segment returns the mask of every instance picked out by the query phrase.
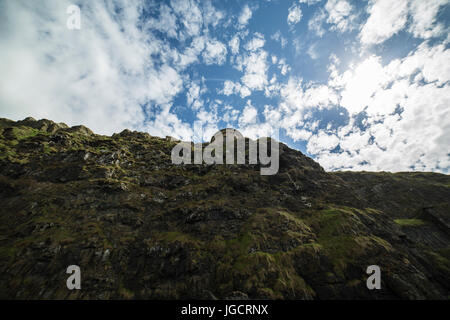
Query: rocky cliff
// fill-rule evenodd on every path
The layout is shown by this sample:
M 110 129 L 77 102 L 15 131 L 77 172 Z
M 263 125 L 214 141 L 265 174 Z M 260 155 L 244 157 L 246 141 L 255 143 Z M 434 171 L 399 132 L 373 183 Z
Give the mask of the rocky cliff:
M 280 171 L 274 176 L 262 176 L 257 165 L 173 165 L 170 157 L 174 141 L 127 130 L 109 137 L 95 134 L 83 126 L 71 127 L 50 121 L 28 118 L 22 121 L 0 120 L 0 299 L 234 299 L 450 299 L 450 176 L 436 173 L 326 172 L 315 161 L 280 143 Z M 67 290 L 66 267 L 77 264 L 81 270 L 81 290 Z M 381 290 L 369 290 L 366 285 L 368 265 L 379 265 L 381 272 Z

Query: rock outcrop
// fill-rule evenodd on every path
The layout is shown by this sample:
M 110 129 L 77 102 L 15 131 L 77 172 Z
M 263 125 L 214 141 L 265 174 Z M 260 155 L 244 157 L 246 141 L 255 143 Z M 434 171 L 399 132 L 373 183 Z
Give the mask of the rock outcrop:
M 450 295 L 450 176 L 436 173 L 327 172 L 309 157 L 280 143 L 280 171 L 274 176 L 261 176 L 258 165 L 173 165 L 170 156 L 176 139 L 153 137 L 147 134 L 126 130 L 110 137 L 97 135 L 83 126 L 71 127 L 50 121 L 28 118 L 22 121 L 0 120 L 0 299 L 351 299 L 448 299 Z M 66 267 L 77 264 L 81 270 L 82 289 L 70 291 L 66 286 Z M 381 270 L 381 290 L 369 290 L 366 285 L 368 265 L 378 265 Z

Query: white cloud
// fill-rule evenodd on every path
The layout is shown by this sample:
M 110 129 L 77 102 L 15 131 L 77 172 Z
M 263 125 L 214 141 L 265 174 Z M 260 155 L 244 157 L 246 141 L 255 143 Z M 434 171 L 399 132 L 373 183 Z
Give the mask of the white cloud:
M 307 151 L 312 154 L 317 154 L 326 151 L 330 151 L 337 147 L 339 144 L 339 139 L 336 135 L 332 134 L 328 134 L 322 131 L 319 131 L 318 134 L 313 135 L 309 140 L 307 146 Z
M 272 64 L 276 64 L 278 61 L 278 59 L 276 55 L 272 55 L 271 58 Z
M 278 83 L 276 75 L 274 74 L 269 82 L 269 83 L 264 89 L 264 93 L 266 97 L 273 97 L 279 93 L 280 89 L 280 84 Z M 287 69 L 288 67 L 287 72 L 291 71 L 290 70 L 290 66 L 286 65 Z
M 139 127 L 144 117 L 139 104 L 151 99 L 159 102 L 170 100 L 181 88 L 183 82 L 172 67 L 165 65 L 157 69 L 148 67 L 148 57 L 160 44 L 156 41 L 151 44 L 145 41 L 147 36 L 138 30 L 135 24 L 138 13 L 138 7 L 124 3 L 122 14 L 114 19 L 112 18 L 113 4 L 108 8 L 96 3 L 86 3 L 83 7 L 82 30 L 71 31 L 66 28 L 65 10 L 70 3 L 66 1 L 58 1 L 51 3 L 27 3 L 15 1 L 1 4 L 4 11 L 1 32 L 0 50 L 2 85 L 0 91 L 0 102 L 3 116 L 16 119 L 32 116 L 36 118 L 47 118 L 72 124 L 85 124 L 100 133 L 110 133 L 128 127 Z M 150 79 L 161 79 L 161 83 L 150 85 Z
M 413 21 L 410 25 L 409 30 L 415 37 L 425 39 L 441 35 L 444 31 L 444 26 L 440 23 L 436 23 L 436 19 L 439 9 L 444 5 L 449 3 L 449 0 L 412 0 L 410 4 L 410 12 Z
M 220 92 L 227 96 L 233 94 L 234 92 L 235 85 L 234 82 L 230 81 L 231 80 L 226 80 L 224 83 L 224 87 L 222 91 Z
M 227 49 L 225 45 L 221 42 L 217 40 L 213 39 L 210 39 L 207 43 L 202 55 L 205 63 L 208 65 L 215 64 L 222 65 L 226 60 L 227 53 Z
M 224 114 L 223 115 L 222 120 L 227 123 L 227 127 L 228 125 L 232 126 L 231 123 L 237 121 L 240 111 L 235 109 L 232 106 L 228 105 L 227 105 L 223 107 L 226 110 Z
M 183 82 L 180 76 L 171 66 L 163 65 L 161 69 L 155 72 L 150 73 L 148 81 L 148 98 L 153 101 L 157 104 L 165 104 L 169 103 L 176 94 L 180 92 L 182 88 Z M 154 85 L 157 83 L 159 85 Z
M 251 100 L 248 100 L 246 105 L 243 110 L 238 120 L 239 126 L 239 130 L 244 136 L 252 139 L 256 139 L 262 137 L 271 137 L 278 138 L 276 128 L 271 123 L 267 122 L 260 122 L 258 115 L 258 110 L 252 105 Z
M 192 82 L 187 94 L 187 101 L 188 105 L 191 105 L 199 98 L 200 94 L 200 86 L 194 82 Z
M 218 119 L 217 108 L 218 108 L 217 104 L 213 104 L 212 108 L 208 111 L 202 108 L 199 112 L 196 113 L 196 121 L 202 124 L 203 136 L 203 138 L 207 141 L 219 130 L 218 125 L 219 117 Z
M 326 109 L 330 108 L 334 105 L 338 104 L 339 100 L 338 96 L 334 90 L 325 85 L 318 85 L 316 84 L 304 89 L 303 102 L 305 106 L 310 108 L 314 107 L 318 109 Z
M 240 40 L 238 35 L 236 35 L 229 41 L 229 45 L 231 49 L 232 54 L 238 54 L 239 52 L 239 48 Z
M 185 28 L 185 32 L 187 36 L 195 36 L 200 34 L 201 29 L 203 25 L 203 18 L 202 13 L 196 2 L 193 0 L 171 0 L 171 6 L 174 11 L 178 15 L 181 22 Z
M 246 4 L 243 8 L 240 15 L 239 16 L 238 21 L 240 29 L 241 28 L 245 27 L 248 23 L 252 16 L 252 11 L 248 5 Z
M 313 135 L 308 151 L 317 154 L 317 159 L 326 169 L 376 170 L 399 171 L 418 170 L 435 171 L 448 171 L 450 167 L 449 146 L 448 137 L 450 133 L 450 67 L 446 61 L 450 61 L 450 49 L 446 49 L 444 45 L 431 46 L 424 42 L 405 58 L 394 60 L 383 66 L 380 57 L 374 56 L 369 57 L 354 67 L 333 79 L 330 83 L 337 88 L 342 88 L 340 104 L 348 110 L 351 116 L 349 124 L 339 129 L 337 135 L 341 152 L 337 153 L 329 153 L 331 143 L 321 134 Z M 355 115 L 365 110 L 364 128 L 362 129 L 357 125 Z
M 208 0 L 202 2 L 203 6 L 203 17 L 205 25 L 211 25 L 214 27 L 222 23 L 220 22 L 226 17 L 225 13 L 221 11 L 216 9 L 212 4 L 210 0 Z
M 436 22 L 437 15 L 441 7 L 450 3 L 450 0 L 399 0 L 395 1 L 385 0 L 372 0 L 368 8 L 369 18 L 361 29 L 360 36 L 361 42 L 366 45 L 382 43 L 406 27 L 408 22 L 408 16 L 411 20 L 407 29 L 414 37 L 426 39 L 442 35 L 445 31 L 444 24 Z
M 407 21 L 408 7 L 408 0 L 398 0 L 394 1 L 388 0 L 372 0 L 368 8 L 369 18 L 361 29 L 360 36 L 361 42 L 364 44 L 377 44 L 386 40 L 404 28 Z
M 382 42 L 394 35 L 404 27 L 407 21 L 408 5 L 407 0 L 389 1 L 391 0 L 380 0 L 376 1 L 372 1 L 371 5 L 368 10 L 370 16 L 360 32 L 361 42 L 365 44 L 377 44 Z
M 319 9 L 315 12 L 313 16 L 308 22 L 308 29 L 313 32 L 321 38 L 325 33 L 325 23 L 331 25 L 328 30 L 340 32 L 345 32 L 350 31 L 356 28 L 355 19 L 356 21 L 356 14 L 353 12 L 355 11 L 352 5 L 346 0 L 328 0 L 324 7 Z
M 278 68 L 279 68 L 282 75 L 286 75 L 291 69 L 291 67 L 287 64 L 285 59 L 283 58 L 278 60 Z
M 316 32 L 314 33 L 320 37 L 324 36 L 325 30 L 323 26 L 327 16 L 325 11 L 323 9 L 319 9 L 308 22 L 308 30 Z
M 311 84 L 305 88 L 303 86 L 302 80 L 290 77 L 287 84 L 283 84 L 280 89 L 281 107 L 288 114 L 298 111 L 302 114 L 306 113 L 310 108 L 327 109 L 338 103 L 338 97 L 335 91 L 331 88 L 325 85 Z
M 228 95 L 233 93 L 236 94 L 240 94 L 242 98 L 249 96 L 253 90 L 257 90 L 261 91 L 265 89 L 268 83 L 267 76 L 268 64 L 267 60 L 268 56 L 267 52 L 261 48 L 264 44 L 264 37 L 260 34 L 256 33 L 254 38 L 245 45 L 247 52 L 239 56 L 235 60 L 234 67 L 243 73 L 239 83 L 237 82 L 226 81 L 224 84 L 224 89 L 219 92 Z
M 251 90 L 250 92 L 249 88 L 244 85 L 242 85 L 238 82 L 234 82 L 230 80 L 226 80 L 224 83 L 224 86 L 222 90 L 219 90 L 219 93 L 223 94 L 227 96 L 231 95 L 232 94 L 238 94 L 243 98 L 247 97 L 247 96 L 251 95 Z
M 293 4 L 289 9 L 287 20 L 288 24 L 291 25 L 291 26 L 296 24 L 301 20 L 302 16 L 302 12 L 300 8 L 300 7 L 295 4 Z
M 161 111 L 156 115 L 154 120 L 146 123 L 143 129 L 153 136 L 165 136 L 167 135 L 187 141 L 190 141 L 193 135 L 193 131 L 190 125 L 186 123 L 181 121 L 174 113 L 170 112 L 172 106 L 168 105 L 163 105 Z
M 295 140 L 307 140 L 312 136 L 312 132 L 316 129 L 318 122 L 311 122 L 311 110 L 319 110 L 328 109 L 338 104 L 339 100 L 338 94 L 331 88 L 325 85 L 313 84 L 311 83 L 304 85 L 302 80 L 290 77 L 287 83 L 275 85 L 281 99 L 280 103 L 276 109 L 272 108 L 265 108 L 264 114 L 268 123 L 275 127 L 279 127 L 285 129 L 288 136 Z
M 202 95 L 207 92 L 207 89 L 205 85 L 204 87 L 204 83 L 199 83 L 195 81 L 191 81 L 188 88 L 188 92 L 186 94 L 186 98 L 188 106 L 189 106 L 194 110 L 199 110 L 203 105 L 204 107 L 204 102 L 201 98 L 201 94 Z
M 280 42 L 282 48 L 284 48 L 287 44 L 288 42 L 287 38 L 286 38 L 282 36 L 280 31 L 278 30 L 277 32 L 273 34 L 270 38 L 275 41 Z
M 409 78 L 414 75 L 416 84 L 422 79 L 428 82 L 436 82 L 436 85 L 442 85 L 449 81 L 450 67 L 445 61 L 450 58 L 450 51 L 444 49 L 443 45 L 431 47 L 423 43 L 417 50 L 402 60 L 397 59 L 390 62 L 387 66 L 383 67 L 381 63 L 381 58 L 376 56 L 372 56 L 366 59 L 352 69 L 348 70 L 332 82 L 334 86 L 343 86 L 341 105 L 347 109 L 352 114 L 360 113 L 369 105 L 368 112 L 374 109 L 371 105 L 375 100 L 373 99 L 383 97 L 390 92 L 394 92 L 397 87 L 399 90 L 401 85 L 410 86 L 410 82 Z M 395 105 L 390 105 L 388 111 L 395 109 Z M 384 92 L 383 95 L 377 96 L 380 92 Z M 388 108 L 385 103 L 383 108 Z M 380 107 L 384 104 L 379 102 Z
M 270 123 L 272 125 L 279 126 L 279 123 L 282 117 L 280 110 L 278 110 L 272 106 L 268 105 L 266 105 L 265 104 L 263 113 L 266 121 Z
M 301 129 L 293 127 L 289 128 L 286 128 L 287 135 L 293 139 L 294 141 L 298 141 L 301 140 L 306 141 L 311 137 L 312 133 L 311 131 L 305 129 Z
M 241 115 L 239 119 L 240 126 L 244 126 L 250 124 L 256 123 L 258 119 L 258 113 L 257 109 L 253 106 L 252 105 L 250 100 L 249 100 L 243 110 Z
M 331 30 L 333 30 L 341 32 L 345 32 L 351 30 L 355 27 L 353 22 L 356 17 L 353 13 L 352 15 L 353 8 L 350 3 L 346 0 L 328 0 L 325 6 L 326 11 L 328 12 L 328 16 L 327 23 L 332 24 Z
M 166 53 L 166 57 L 171 57 L 173 60 L 173 67 L 179 71 L 183 71 L 187 66 L 193 63 L 198 61 L 200 53 L 204 50 L 205 46 L 206 36 L 198 36 L 193 38 L 191 42 L 189 47 L 184 50 L 182 53 L 177 50 L 172 50 L 168 49 Z
M 266 51 L 259 49 L 257 51 L 253 51 L 238 58 L 238 64 L 245 74 L 241 78 L 241 82 L 247 87 L 251 90 L 263 90 L 268 81 L 267 80 L 267 68 L 268 70 L 267 59 L 268 55 Z
M 148 20 L 146 24 L 147 28 L 151 30 L 157 30 L 167 34 L 169 37 L 176 38 L 178 29 L 176 21 L 177 19 L 171 8 L 166 5 L 161 5 L 159 9 L 159 15 L 158 19 L 154 18 Z
M 241 98 L 244 98 L 250 95 L 251 95 L 251 91 L 250 90 L 247 86 L 244 85 L 240 85 L 239 87 L 239 91 Z
M 64 122 L 70 125 L 84 124 L 98 133 L 109 134 L 128 128 L 147 131 L 157 135 L 183 136 L 188 133 L 189 125 L 178 119 L 177 115 L 171 111 L 173 99 L 184 89 L 187 78 L 183 73 L 187 66 L 197 61 L 208 40 L 207 36 L 200 36 L 203 19 L 195 2 L 178 3 L 177 8 L 172 10 L 166 5 L 158 5 L 159 15 L 146 21 L 140 20 L 141 11 L 147 3 L 137 4 L 118 0 L 107 4 L 82 1 L 82 21 L 81 30 L 71 31 L 66 28 L 65 10 L 70 1 L 53 1 L 42 4 L 34 4 L 16 1 L 2 4 L 3 16 L 0 49 L 2 84 L 0 91 L 0 101 L 2 116 L 17 120 L 30 116 Z M 166 33 L 169 38 L 181 33 L 188 47 L 176 49 L 167 42 L 154 36 L 154 30 Z M 220 64 L 223 58 L 215 52 L 210 46 L 205 55 Z M 198 107 L 193 95 L 197 92 L 192 88 L 190 92 L 193 107 Z M 181 10 L 186 4 L 193 11 L 188 13 Z M 190 34 L 194 35 L 189 44 Z M 181 24 L 174 23 L 176 18 Z
M 382 67 L 380 57 L 372 56 L 355 67 L 355 69 L 346 71 L 341 77 L 341 80 L 345 83 L 345 87 L 342 93 L 342 98 L 341 105 L 347 109 L 352 114 L 358 113 L 364 110 L 364 109 L 369 103 L 372 96 L 376 90 L 386 85 L 389 81 Z
M 255 33 L 253 38 L 248 42 L 247 42 L 245 46 L 244 46 L 246 50 L 251 51 L 256 51 L 256 50 L 261 48 L 264 46 L 265 42 L 264 36 L 260 33 Z
M 242 9 L 236 34 L 223 26 L 236 20 L 215 9 L 209 1 L 173 1 L 168 4 L 141 3 L 160 13 L 141 18 L 142 6 L 120 0 L 109 3 L 82 1 L 82 30 L 67 31 L 64 11 L 71 2 L 62 0 L 35 4 L 22 1 L 2 2 L 2 21 L 0 51 L 2 85 L 0 89 L 0 105 L 2 116 L 17 120 L 30 116 L 66 122 L 70 125 L 83 124 L 102 134 L 109 134 L 128 128 L 147 131 L 158 136 L 170 135 L 190 140 L 192 132 L 191 125 L 181 120 L 178 111 L 188 106 L 196 119 L 206 123 L 208 132 L 215 133 L 219 119 L 239 126 L 247 136 L 266 135 L 275 127 L 281 126 L 292 139 L 308 141 L 307 148 L 326 169 L 379 170 L 429 170 L 448 171 L 450 163 L 448 154 L 450 130 L 450 53 L 448 38 L 439 43 L 427 40 L 405 57 L 386 62 L 386 57 L 368 55 L 344 69 L 348 59 L 342 55 L 342 65 L 336 55 L 330 55 L 328 83 L 317 83 L 290 76 L 290 60 L 269 53 L 263 49 L 274 42 L 265 43 L 264 35 L 246 30 L 253 11 L 247 5 Z M 363 45 L 379 44 L 402 30 L 416 37 L 426 39 L 445 35 L 447 26 L 437 18 L 448 0 L 407 0 L 389 1 L 370 1 L 368 9 L 369 17 L 360 30 L 359 39 Z M 308 29 L 321 37 L 326 28 L 340 32 L 354 29 L 356 7 L 346 0 L 323 1 L 324 7 L 317 10 L 308 23 Z M 231 66 L 240 71 L 239 76 L 226 81 L 212 78 L 207 81 L 224 81 L 221 90 L 214 89 L 225 101 L 218 101 L 206 94 L 205 80 L 191 66 L 196 63 L 225 65 L 229 51 Z M 226 96 L 237 95 L 243 99 L 257 91 L 279 103 L 273 106 L 252 105 L 249 100 L 241 112 L 231 106 Z M 295 37 L 291 41 L 297 51 L 315 58 L 319 52 L 310 39 Z M 337 111 L 343 119 L 349 113 L 348 124 L 340 127 L 320 116 L 327 110 Z M 278 31 L 270 37 L 285 47 L 288 40 Z M 291 8 L 314 4 L 320 1 L 297 1 Z M 179 96 L 187 102 L 174 106 Z

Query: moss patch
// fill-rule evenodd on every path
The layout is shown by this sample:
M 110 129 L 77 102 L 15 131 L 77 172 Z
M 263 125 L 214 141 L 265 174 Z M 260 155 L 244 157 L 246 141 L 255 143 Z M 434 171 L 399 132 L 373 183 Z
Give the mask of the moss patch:
M 419 219 L 395 219 L 394 222 L 401 226 L 405 226 L 412 227 L 425 225 L 427 223 L 423 220 Z

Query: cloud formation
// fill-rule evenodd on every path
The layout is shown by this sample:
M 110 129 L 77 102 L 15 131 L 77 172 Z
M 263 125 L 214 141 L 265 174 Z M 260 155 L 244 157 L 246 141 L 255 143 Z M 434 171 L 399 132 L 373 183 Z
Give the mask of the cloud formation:
M 68 30 L 66 26 L 68 0 L 51 0 L 41 3 L 19 0 L 0 2 L 0 106 L 1 116 L 17 120 L 30 116 L 65 122 L 71 125 L 84 124 L 100 134 L 111 134 L 127 128 L 161 136 L 169 135 L 191 141 L 194 121 L 204 124 L 205 136 L 223 127 L 235 127 L 250 137 L 267 136 L 280 128 L 282 141 L 310 155 L 328 170 L 422 170 L 448 172 L 450 165 L 450 97 L 449 0 L 372 0 L 368 1 L 338 0 L 296 0 L 283 5 L 276 1 L 255 3 L 231 1 L 225 6 L 221 1 L 208 0 L 136 1 L 115 0 L 108 2 L 75 1 L 81 7 L 82 30 Z
M 362 43 L 369 45 L 382 43 L 405 28 L 407 25 L 409 16 L 411 21 L 407 30 L 414 35 L 414 37 L 426 39 L 441 35 L 445 29 L 444 24 L 436 22 L 437 15 L 441 7 L 450 2 L 447 0 L 400 0 L 396 1 L 382 0 L 372 0 L 367 10 L 369 15 L 368 19 L 361 29 L 360 38 Z
M 293 4 L 289 9 L 288 18 L 287 16 L 287 21 L 289 25 L 294 25 L 298 23 L 301 19 L 302 17 L 302 12 L 299 6 L 295 4 Z
M 308 151 L 317 155 L 322 164 L 329 169 L 380 170 L 398 171 L 423 170 L 431 171 L 449 168 L 449 149 L 442 148 L 442 143 L 450 134 L 449 84 L 450 80 L 450 66 L 444 62 L 450 60 L 450 50 L 443 45 L 433 46 L 423 43 L 413 52 L 403 59 L 397 59 L 384 66 L 381 62 L 381 57 L 371 56 L 349 70 L 330 79 L 331 87 L 340 92 L 340 105 L 347 109 L 351 117 L 349 123 L 333 133 L 321 131 L 308 142 Z M 363 126 L 356 124 L 357 115 L 364 115 Z M 330 147 L 340 145 L 340 152 L 330 152 Z M 337 136 L 339 142 L 334 145 Z

